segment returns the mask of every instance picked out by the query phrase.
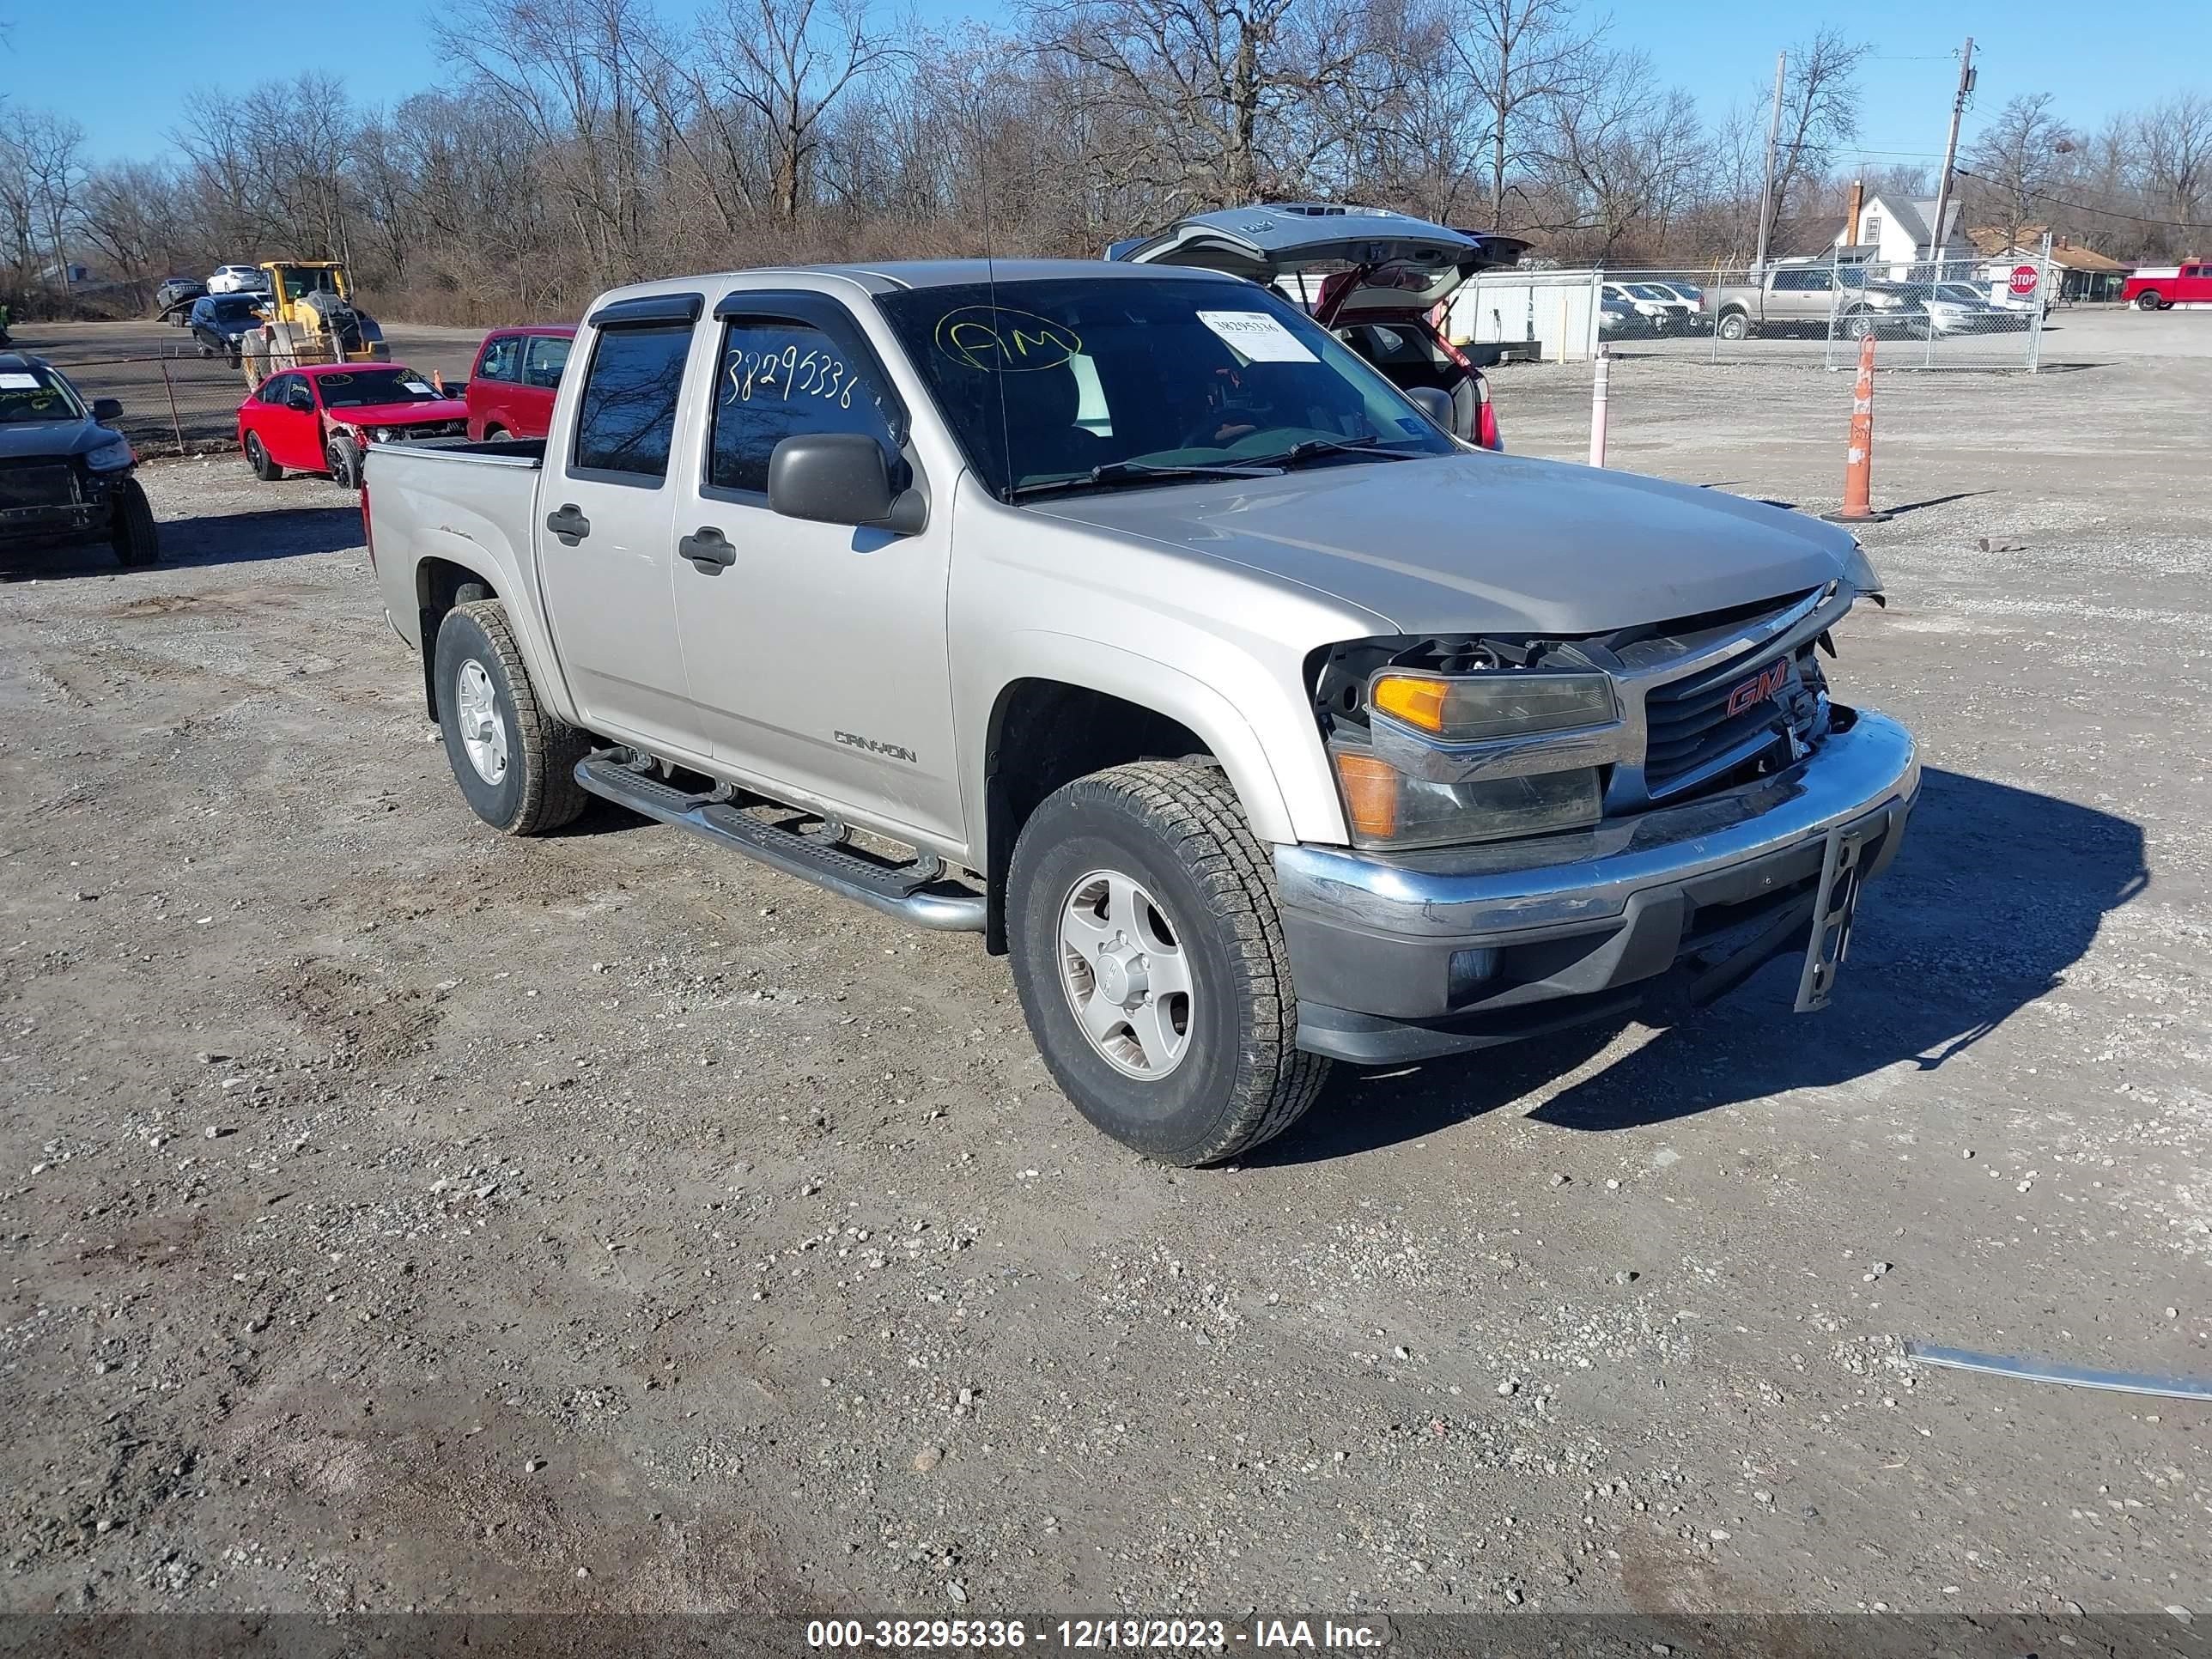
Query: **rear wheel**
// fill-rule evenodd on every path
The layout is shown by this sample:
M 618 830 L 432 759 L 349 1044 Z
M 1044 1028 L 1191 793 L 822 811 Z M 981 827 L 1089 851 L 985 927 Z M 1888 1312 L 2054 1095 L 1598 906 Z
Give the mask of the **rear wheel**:
M 434 667 L 441 728 L 456 781 L 473 810 L 487 823 L 507 835 L 526 836 L 557 829 L 574 820 L 587 801 L 574 770 L 591 747 L 587 736 L 543 710 L 516 646 L 501 601 L 484 599 L 458 605 L 446 615 L 436 635 Z
M 126 567 L 140 567 L 152 564 L 158 556 L 158 526 L 148 499 L 137 478 L 126 479 L 116 503 L 111 544 L 119 563 Z
M 1311 1105 L 1328 1073 L 1328 1061 L 1296 1048 L 1296 996 L 1278 915 L 1271 866 L 1224 774 L 1206 763 L 1146 762 L 1112 769 L 1073 782 L 1048 798 L 1025 823 L 1014 851 L 1006 885 L 1013 976 L 1030 1030 L 1055 1081 L 1091 1124 L 1144 1154 L 1186 1167 L 1231 1159 L 1284 1131 Z
M 1744 313 L 1730 312 L 1721 316 L 1717 324 L 1717 332 L 1723 340 L 1740 341 L 1747 337 L 1751 331 L 1749 319 Z
M 2141 309 L 2147 312 L 2160 309 L 2162 303 L 2161 295 L 2155 290 L 2145 290 L 2138 295 L 2136 304 Z
M 511 435 L 506 428 L 501 426 L 493 424 L 485 426 L 483 436 L 486 442 L 506 441 Z
M 256 476 L 263 481 L 278 481 L 284 476 L 284 469 L 273 461 L 258 433 L 248 432 L 245 442 L 246 456 Z

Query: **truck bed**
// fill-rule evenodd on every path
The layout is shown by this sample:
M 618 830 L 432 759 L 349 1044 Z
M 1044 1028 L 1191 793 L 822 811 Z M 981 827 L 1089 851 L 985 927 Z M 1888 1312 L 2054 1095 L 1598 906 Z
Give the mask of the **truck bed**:
M 364 458 L 364 501 L 382 598 L 392 624 L 410 644 L 421 648 L 422 570 L 425 561 L 442 557 L 481 574 L 492 591 L 508 599 L 536 605 L 536 570 L 530 538 L 536 525 L 537 489 L 546 447 L 543 440 L 447 441 L 373 444 Z

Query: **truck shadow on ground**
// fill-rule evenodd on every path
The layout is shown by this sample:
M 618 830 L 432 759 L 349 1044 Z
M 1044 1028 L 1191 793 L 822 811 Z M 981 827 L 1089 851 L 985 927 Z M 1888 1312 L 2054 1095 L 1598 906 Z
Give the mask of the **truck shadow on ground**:
M 362 548 L 363 538 L 361 512 L 357 506 L 279 507 L 240 514 L 219 514 L 164 520 L 160 526 L 160 556 L 154 566 L 127 569 L 118 564 L 107 542 L 15 549 L 0 559 L 0 582 L 64 580 L 107 577 L 158 578 L 163 570 L 258 562 Z
M 1800 960 L 1794 952 L 1771 963 L 1731 996 L 1701 1012 L 1681 1008 L 1676 981 L 1661 983 L 1637 1022 L 1595 1025 L 1546 1038 L 1384 1073 L 1339 1070 L 1322 1101 L 1292 1129 L 1253 1161 L 1285 1164 L 1340 1157 L 1413 1139 L 1504 1108 L 1589 1063 L 1624 1032 L 1644 1039 L 1612 1064 L 1571 1083 L 1528 1115 L 1535 1121 L 1576 1131 L 1602 1132 L 1644 1127 L 1799 1089 L 1835 1086 L 1900 1064 L 1933 1072 L 2054 987 L 2093 945 L 2105 916 L 2142 891 L 2148 881 L 2141 826 L 2104 811 L 1956 773 L 1930 769 L 1897 863 L 1866 891 L 1836 999 L 1825 1013 L 1800 1017 L 1790 1012 Z

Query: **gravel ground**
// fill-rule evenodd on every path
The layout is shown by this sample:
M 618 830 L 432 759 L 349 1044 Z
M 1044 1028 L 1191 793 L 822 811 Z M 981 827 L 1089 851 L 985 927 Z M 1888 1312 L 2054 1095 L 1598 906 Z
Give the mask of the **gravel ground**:
M 1006 969 L 968 938 L 921 937 L 679 835 L 603 809 L 545 842 L 502 842 L 466 812 L 422 717 L 418 671 L 382 622 L 350 498 L 319 480 L 258 485 L 234 458 L 148 468 L 170 562 L 127 574 L 88 555 L 33 561 L 0 593 L 2 897 L 0 1197 L 9 1279 L 0 1331 L 6 1610 L 716 1609 L 932 1613 L 1305 1610 L 1968 1611 L 2212 1617 L 2207 1407 L 1918 1369 L 1901 1358 L 1911 1340 L 2163 1374 L 2212 1375 L 2212 1103 L 2208 1103 L 2207 476 L 2200 430 L 2212 364 L 2196 359 L 2017 379 L 1884 376 L 1878 398 L 1877 500 L 1913 509 L 1865 535 L 1893 595 L 1844 629 L 1838 685 L 1922 734 L 1929 781 L 1901 861 L 1868 896 L 1835 1006 L 1798 1019 L 1780 966 L 1712 1012 L 1335 1082 L 1305 1123 L 1240 1169 L 1182 1173 L 1139 1162 L 1076 1120 L 1025 1040 Z M 1839 493 L 1847 377 L 1630 362 L 1613 375 L 1614 463 L 1821 509 Z M 1496 380 L 1509 443 L 1579 453 L 1588 370 L 1519 368 Z

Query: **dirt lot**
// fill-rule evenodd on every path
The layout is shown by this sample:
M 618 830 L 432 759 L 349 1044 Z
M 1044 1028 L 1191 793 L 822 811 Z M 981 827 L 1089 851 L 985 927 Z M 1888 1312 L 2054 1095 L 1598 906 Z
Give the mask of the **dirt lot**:
M 2020 379 L 1884 377 L 1875 493 L 1910 511 L 1866 536 L 1893 596 L 1844 629 L 1838 688 L 1921 733 L 1929 781 L 1902 860 L 1868 897 L 1835 1007 L 1796 1018 L 1781 968 L 1708 1014 L 1335 1082 L 1306 1122 L 1241 1169 L 1186 1174 L 1143 1164 L 1090 1133 L 1054 1091 L 1022 1030 L 1006 969 L 969 938 L 922 937 L 665 830 L 600 811 L 554 840 L 502 842 L 467 814 L 422 717 L 418 672 L 382 622 L 350 499 L 319 481 L 258 485 L 235 459 L 149 468 L 173 562 L 124 575 L 95 557 L 44 560 L 0 592 L 3 1231 L 10 1276 L 0 1345 L 8 1610 L 785 1609 L 864 1613 L 1633 1609 L 1674 1630 L 1710 1612 L 1879 1609 L 2148 1614 L 2145 1640 L 2197 1641 L 2212 1623 L 2212 1408 L 1911 1367 L 1905 1340 L 2169 1375 L 2212 1375 L 2212 1097 L 2206 1093 L 2212 816 L 2204 410 L 2212 364 L 2197 357 Z M 1819 373 L 1626 364 L 1613 377 L 1615 463 L 1818 508 L 1837 499 L 1850 382 Z M 1508 442 L 1533 453 L 1580 453 L 1587 370 L 1513 369 L 1497 380 Z

